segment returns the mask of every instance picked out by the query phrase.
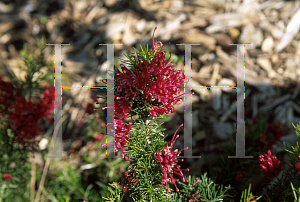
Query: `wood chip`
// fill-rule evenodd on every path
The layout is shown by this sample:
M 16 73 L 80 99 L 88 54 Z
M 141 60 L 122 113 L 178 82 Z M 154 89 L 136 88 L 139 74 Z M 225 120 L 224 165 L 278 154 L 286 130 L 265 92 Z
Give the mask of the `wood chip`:
M 300 9 L 298 9 L 298 10 L 293 16 L 286 28 L 286 30 L 284 34 L 276 48 L 276 51 L 279 52 L 287 46 L 295 36 L 298 32 L 300 28 Z
M 272 37 L 268 37 L 265 39 L 264 40 L 262 44 L 261 49 L 263 52 L 271 52 L 274 46 L 274 41 Z

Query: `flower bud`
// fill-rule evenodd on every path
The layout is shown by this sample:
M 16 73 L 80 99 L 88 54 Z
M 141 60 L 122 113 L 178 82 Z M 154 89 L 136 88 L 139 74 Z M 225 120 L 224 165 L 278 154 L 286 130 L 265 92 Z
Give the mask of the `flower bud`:
M 278 160 L 276 156 L 272 155 L 270 149 L 268 151 L 268 155 L 264 153 L 264 155 L 259 155 L 259 159 L 262 163 L 260 165 L 262 169 L 263 174 L 267 176 L 268 177 L 273 177 L 277 176 L 280 171 L 282 167 L 282 163 Z

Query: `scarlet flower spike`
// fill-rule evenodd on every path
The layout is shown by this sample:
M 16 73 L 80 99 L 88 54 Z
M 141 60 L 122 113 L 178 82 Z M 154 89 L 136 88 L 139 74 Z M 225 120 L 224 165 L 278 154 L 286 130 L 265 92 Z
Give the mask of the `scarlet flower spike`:
M 278 175 L 282 167 L 282 163 L 277 159 L 277 157 L 271 154 L 271 150 L 269 148 L 268 153 L 268 155 L 264 153 L 264 155 L 259 155 L 259 160 L 263 163 L 259 165 L 262 167 L 262 173 L 268 177 L 274 177 Z
M 116 116 L 112 117 L 113 124 L 111 123 L 112 126 L 107 129 L 112 132 L 114 127 L 114 134 L 115 141 L 114 143 L 110 143 L 102 144 L 102 146 L 113 145 L 115 146 L 115 152 L 119 149 L 121 149 L 125 154 L 125 149 L 124 151 L 125 146 L 128 142 L 128 138 L 130 137 L 129 132 L 131 130 L 131 126 L 132 122 L 129 122 L 129 125 L 125 127 L 125 124 L 122 119 L 127 117 L 129 115 L 125 115 L 125 114 L 120 117 Z M 129 157 L 125 155 L 123 155 L 123 158 L 128 161 Z
M 172 148 L 174 143 L 178 137 L 178 134 L 175 139 L 175 136 L 179 128 L 184 125 L 182 123 L 177 129 L 175 132 L 171 141 L 171 146 L 168 146 L 168 142 L 163 148 L 163 152 L 157 150 L 154 154 L 155 159 L 161 162 L 160 166 L 163 173 L 163 175 L 161 181 L 162 186 L 169 192 L 168 182 L 169 182 L 173 183 L 176 189 L 176 191 L 180 191 L 176 185 L 176 181 L 178 181 L 178 179 L 174 178 L 173 175 L 174 174 L 181 176 L 183 178 L 183 182 L 187 182 L 188 181 L 183 175 L 182 171 L 189 171 L 189 169 L 181 169 L 179 165 L 176 162 L 184 160 L 175 158 L 184 150 L 188 148 L 181 149 L 179 152 L 178 149 L 171 151 Z M 164 156 L 163 158 L 162 156 L 162 152 Z

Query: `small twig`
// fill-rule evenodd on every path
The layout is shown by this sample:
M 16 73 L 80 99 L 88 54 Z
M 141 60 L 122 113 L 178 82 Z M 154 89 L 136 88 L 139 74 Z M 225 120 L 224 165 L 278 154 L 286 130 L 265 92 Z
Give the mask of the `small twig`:
M 31 177 L 31 184 L 30 197 L 30 201 L 34 201 L 35 188 L 36 174 L 36 165 L 35 156 L 33 153 L 34 159 L 33 157 L 32 162 Z
M 58 202 L 58 200 L 53 196 L 55 195 L 49 194 L 43 187 L 42 191 L 43 193 L 46 197 L 47 198 L 52 201 L 54 202 Z
M 43 173 L 39 186 L 37 194 L 34 202 L 39 202 L 41 191 L 43 188 L 44 183 L 48 170 L 48 166 L 49 168 L 51 158 L 47 158 L 44 168 Z
M 43 173 L 39 186 L 37 194 L 34 202 L 39 202 L 40 198 L 41 192 L 43 189 L 43 187 L 45 180 L 48 170 L 50 163 L 51 158 L 47 158 L 44 168 Z M 59 124 L 57 124 L 54 130 L 54 134 L 52 138 L 50 146 L 51 145 L 54 143 L 54 140 L 57 135 L 58 131 L 62 124 L 63 120 L 59 121 Z M 50 149 L 48 153 L 49 155 L 50 157 Z

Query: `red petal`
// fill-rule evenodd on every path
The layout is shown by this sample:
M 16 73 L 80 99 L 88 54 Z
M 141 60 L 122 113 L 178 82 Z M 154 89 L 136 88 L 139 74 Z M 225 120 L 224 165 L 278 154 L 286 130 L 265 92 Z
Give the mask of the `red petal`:
M 4 177 L 9 181 L 13 180 L 12 179 L 12 176 L 11 176 L 7 174 L 3 174 L 2 176 Z
M 296 167 L 296 169 L 295 167 L 296 171 L 300 171 L 300 160 Z
M 239 181 L 242 176 L 243 178 L 243 174 L 240 173 L 235 176 L 235 181 L 238 182 Z
M 160 164 L 161 170 L 166 171 L 167 171 L 167 167 L 163 166 L 165 165 Z
M 278 163 L 276 167 L 276 170 L 279 172 L 280 171 L 282 167 L 282 164 L 279 160 Z
M 271 156 L 272 156 L 270 148 L 268 151 L 268 155 Z
M 268 165 L 270 170 L 274 170 L 274 166 L 272 161 L 268 161 Z
M 163 157 L 160 156 L 161 152 L 158 151 L 154 153 L 154 156 L 158 161 L 163 162 L 164 158 L 163 160 Z
M 260 164 L 261 168 L 265 171 L 268 171 L 268 167 L 264 166 L 265 165 Z

